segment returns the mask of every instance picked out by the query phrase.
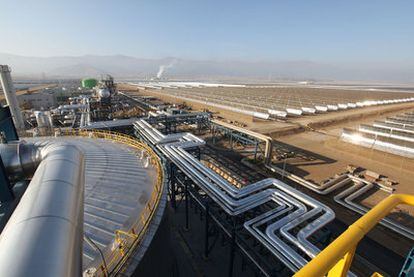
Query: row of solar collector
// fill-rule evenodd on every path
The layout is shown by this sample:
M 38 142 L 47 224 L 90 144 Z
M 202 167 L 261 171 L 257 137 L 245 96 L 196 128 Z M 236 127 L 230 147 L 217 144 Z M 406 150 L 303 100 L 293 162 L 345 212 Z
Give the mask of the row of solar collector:
M 335 103 L 331 101 L 323 99 L 319 101 L 312 101 L 304 99 L 294 100 L 296 99 L 267 99 L 259 100 L 253 97 L 248 97 L 240 98 L 223 95 L 217 96 L 207 95 L 199 92 L 189 91 L 164 89 L 161 93 L 168 96 L 212 106 L 233 111 L 251 115 L 263 119 L 268 119 L 271 117 L 278 117 L 297 116 L 324 113 L 332 111 L 344 110 L 372 106 L 410 102 L 414 101 L 414 97 L 401 98 L 397 99 L 373 100 L 369 100 L 354 102 L 349 102 Z
M 410 158 L 414 158 L 414 114 L 410 114 L 405 114 L 387 118 L 383 121 L 376 121 L 371 125 L 361 124 L 356 130 L 345 128 L 342 133 L 341 139 L 350 143 L 391 153 Z

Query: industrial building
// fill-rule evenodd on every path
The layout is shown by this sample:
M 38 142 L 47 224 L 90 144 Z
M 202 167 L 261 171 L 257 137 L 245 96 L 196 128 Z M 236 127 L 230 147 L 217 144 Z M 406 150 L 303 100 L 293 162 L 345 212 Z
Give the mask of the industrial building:
M 17 99 L 20 106 L 24 106 L 28 109 L 42 110 L 46 110 L 50 108 L 51 107 L 56 107 L 57 105 L 57 99 L 55 94 L 47 91 L 42 91 L 42 92 L 31 94 L 24 94 L 17 96 Z
M 8 105 L 0 108 L 0 218 L 0 272 L 7 276 L 193 276 L 201 264 L 206 264 L 218 276 L 380 276 L 392 275 L 409 276 L 414 272 L 413 251 L 405 251 L 403 258 L 387 247 L 386 243 L 410 248 L 414 239 L 414 230 L 410 211 L 401 219 L 389 214 L 400 204 L 414 206 L 414 195 L 397 193 L 393 187 L 371 172 L 358 170 L 353 167 L 320 183 L 310 181 L 277 165 L 277 156 L 297 155 L 280 147 L 272 137 L 218 119 L 209 111 L 193 111 L 187 107 L 171 104 L 147 95 L 140 96 L 118 91 L 119 87 L 111 76 L 103 76 L 100 81 L 89 78 L 82 80 L 82 93 L 68 98 L 68 103 L 43 111 L 34 111 L 32 119 L 23 116 L 18 104 L 9 68 L 2 65 L 0 77 Z M 318 93 L 306 98 L 290 96 L 287 92 L 278 96 L 266 87 L 261 95 L 254 95 L 247 86 L 212 85 L 208 88 L 160 84 L 148 89 L 178 98 L 203 102 L 268 120 L 295 115 L 307 115 L 368 106 L 401 105 L 414 99 L 404 94 L 379 93 L 364 99 L 352 92 L 344 99 L 333 92 L 326 95 Z M 350 135 L 392 144 L 395 149 L 412 141 L 413 113 L 407 113 L 370 126 L 364 124 Z M 379 191 L 386 195 L 373 207 L 368 207 L 363 201 Z M 388 240 L 381 244 L 366 234 L 374 229 Z M 350 214 L 359 220 L 344 226 L 342 216 Z M 183 238 L 194 235 L 193 244 L 172 236 L 176 232 Z M 216 139 L 230 147 L 224 150 L 215 144 Z M 188 264 L 181 264 L 179 255 L 186 256 Z M 344 140 L 351 131 L 344 130 Z M 181 242 L 184 255 L 177 247 Z M 135 109 L 141 112 L 130 116 Z M 175 223 L 179 231 L 174 231 Z

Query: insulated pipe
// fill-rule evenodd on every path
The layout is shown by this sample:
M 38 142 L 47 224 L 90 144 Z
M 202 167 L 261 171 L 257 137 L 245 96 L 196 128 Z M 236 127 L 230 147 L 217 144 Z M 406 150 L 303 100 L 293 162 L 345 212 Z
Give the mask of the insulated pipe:
M 157 148 L 183 172 L 189 177 L 219 205 L 230 215 L 237 215 L 254 208 L 267 202 L 273 202 L 277 204 L 277 208 L 255 218 L 259 218 L 261 222 L 268 222 L 278 216 L 285 215 L 280 219 L 264 234 L 254 228 L 250 228 L 249 224 L 256 221 L 250 221 L 245 224 L 246 229 L 291 269 L 295 271 L 308 262 L 305 258 L 285 242 L 286 240 L 312 258 L 319 250 L 306 239 L 335 217 L 332 210 L 309 197 L 295 190 L 289 186 L 278 180 L 269 178 L 239 189 L 233 186 L 209 168 L 204 165 L 185 150 L 189 146 L 200 145 L 202 140 L 193 135 L 185 135 L 173 142 L 156 144 Z M 137 124 L 137 128 L 143 138 L 161 137 L 154 130 L 145 124 Z M 293 228 L 306 223 L 319 214 L 323 215 L 301 228 L 296 238 L 289 233 Z M 275 231 L 282 228 L 286 226 L 285 230 L 276 235 Z M 308 210 L 308 206 L 313 208 Z
M 70 110 L 87 109 L 88 107 L 88 105 L 86 104 L 71 104 L 69 105 L 62 105 L 57 108 L 60 110 Z
M 35 276 L 81 276 L 82 272 L 83 211 L 84 175 L 84 158 L 82 153 L 74 146 L 57 143 L 53 143 L 38 149 L 41 162 L 39 164 L 27 189 L 0 236 L 0 271 L 2 275 L 12 277 Z
M 32 176 L 40 162 L 42 158 L 39 149 L 35 145 L 27 143 L 17 142 L 10 142 L 6 144 L 0 144 L 0 154 L 7 173 L 9 176 L 20 177 L 27 177 Z
M 365 182 L 358 178 L 357 181 L 358 183 L 349 188 L 341 193 L 334 197 L 334 200 L 338 203 L 362 215 L 363 215 L 370 210 L 359 204 L 351 202 L 356 198 L 365 193 L 375 186 L 371 183 Z M 394 221 L 387 218 L 383 218 L 379 223 L 384 226 L 414 241 L 414 231 L 411 229 L 399 224 Z
M 269 225 L 266 229 L 266 235 L 270 240 L 274 246 L 279 249 L 288 249 L 289 247 L 285 242 L 275 235 L 275 231 L 279 229 L 283 226 L 307 212 L 306 206 L 303 203 L 297 202 L 293 204 L 298 208 L 294 212 L 289 214 L 276 222 Z M 287 251 L 283 254 L 294 264 L 296 268 L 300 268 L 301 264 L 306 264 L 307 261 L 296 252 L 294 251 Z
M 269 201 L 269 197 L 273 192 L 272 190 L 262 191 L 245 198 L 236 200 L 230 197 L 226 194 L 219 188 L 216 186 L 212 186 L 206 177 L 187 163 L 183 162 L 183 158 L 173 158 L 174 163 L 189 176 L 194 180 L 210 194 L 217 200 L 224 210 L 231 215 L 236 215 L 241 213 L 247 210 L 262 204 Z M 173 152 L 175 152 L 173 147 L 166 145 L 165 148 L 170 154 L 170 157 L 178 154 Z M 213 183 L 216 185 L 218 183 Z
M 175 162 L 183 167 L 183 161 L 187 160 L 187 164 L 184 164 L 186 166 L 190 165 L 194 166 L 200 170 L 203 170 L 203 174 L 208 178 L 213 181 L 214 181 L 223 189 L 233 197 L 239 199 L 242 197 L 273 185 L 273 181 L 270 179 L 263 180 L 239 190 L 225 181 L 213 171 L 203 165 L 191 155 L 185 151 L 183 151 L 180 146 L 178 149 L 173 148 L 174 144 L 169 144 L 162 147 L 162 148 L 170 157 L 175 159 Z M 199 174 L 191 169 L 188 169 L 195 175 Z M 240 205 L 240 203 L 236 203 L 232 202 L 232 205 Z M 177 153 L 182 159 L 177 160 Z
M 282 252 L 286 253 L 288 260 L 293 260 L 296 270 L 308 262 L 294 251 L 276 236 L 272 233 L 277 229 L 301 215 L 303 215 L 306 211 L 306 206 L 297 201 L 293 202 L 298 209 L 294 213 L 290 214 L 282 220 L 278 221 L 277 225 L 272 225 L 275 229 L 268 232 L 267 235 L 271 240 Z M 323 217 L 306 229 L 302 231 L 303 236 L 298 239 L 293 239 L 293 242 L 300 245 L 301 241 L 305 241 L 306 245 L 299 248 L 306 250 L 306 253 L 313 253 L 313 256 L 316 255 L 315 246 L 308 248 L 308 245 L 312 245 L 305 239 L 309 236 L 319 229 L 320 229 L 321 225 L 324 225 L 334 218 L 334 213 L 329 208 L 325 207 L 323 208 L 327 211 Z M 292 190 L 291 188 L 286 186 L 278 180 L 272 179 L 266 179 L 266 182 L 260 181 L 260 186 L 266 187 L 270 185 L 276 186 L 279 189 L 290 191 Z M 314 216 L 323 210 L 320 206 L 310 212 L 307 216 L 295 221 L 294 224 L 287 226 L 292 228 L 300 224 Z M 261 204 L 262 201 L 258 202 L 258 198 L 250 203 L 250 209 Z M 232 205 L 238 204 L 242 201 L 233 202 L 226 197 L 223 196 L 224 200 L 232 202 Z M 279 193 L 275 190 L 272 194 L 272 199 L 267 200 L 274 200 L 275 193 Z M 256 194 L 251 194 L 246 200 L 258 195 Z M 309 204 L 315 203 L 317 201 L 305 201 Z M 302 195 L 301 200 L 305 199 L 310 198 Z M 254 183 L 246 188 L 255 187 Z M 216 199 L 221 196 L 215 195 Z M 286 196 L 282 194 L 281 196 L 286 198 Z M 270 196 L 262 195 L 266 198 Z M 295 195 L 299 192 L 295 191 Z
M 361 183 L 370 184 L 365 186 L 360 185 L 351 187 L 340 193 L 333 198 L 338 203 L 362 215 L 369 211 L 368 209 L 358 204 L 352 202 L 353 199 L 371 189 L 374 185 L 354 176 L 348 174 L 344 174 L 335 179 L 329 181 L 321 185 L 317 185 L 293 174 L 285 172 L 283 170 L 273 166 L 265 166 L 269 169 L 282 175 L 319 194 L 325 195 L 352 182 L 353 181 Z M 386 227 L 406 237 L 414 240 L 414 230 L 406 227 L 390 219 L 383 219 L 380 223 Z M 382 191 L 391 192 L 389 188 L 376 184 Z M 353 192 L 356 193 L 351 197 L 344 200 L 346 201 L 341 200 L 341 199 Z
M 335 179 L 333 179 L 321 185 L 315 184 L 300 177 L 291 173 L 285 171 L 277 167 L 270 165 L 266 165 L 266 168 L 283 176 L 288 178 L 313 191 L 323 195 L 329 194 L 331 192 L 345 185 L 350 182 L 347 178 L 347 174 L 344 174 Z
M 335 218 L 334 212 L 328 207 L 315 200 L 309 196 L 298 191 L 294 191 L 286 184 L 274 179 L 274 185 L 276 180 L 278 181 L 276 186 L 284 191 L 312 208 L 312 210 L 302 214 L 300 216 L 286 224 L 281 225 L 280 233 L 303 251 L 310 257 L 314 257 L 320 251 L 306 239 L 312 235 L 312 234 L 331 221 Z M 293 236 L 289 233 L 291 230 L 320 213 L 324 214 L 300 230 L 297 238 Z M 275 239 L 273 235 L 275 226 L 270 225 L 266 230 L 266 232 L 270 238 Z M 300 267 L 307 263 L 307 261 L 302 259 L 301 256 L 296 256 L 296 262 L 301 263 Z M 300 261 L 305 262 L 304 264 Z
M 282 251 L 282 249 L 277 249 L 271 241 L 268 236 L 260 230 L 259 226 L 266 223 L 271 220 L 281 217 L 290 212 L 294 208 L 291 204 L 287 203 L 287 205 L 280 206 L 273 210 L 271 210 L 252 219 L 244 223 L 244 228 L 247 230 L 261 243 L 274 255 L 281 261 L 290 269 L 294 272 L 297 270 L 297 267 L 284 255 L 286 251 Z
M 228 123 L 216 120 L 211 120 L 212 123 L 222 126 L 226 128 L 231 129 L 236 131 L 247 135 L 258 139 L 263 141 L 266 143 L 265 150 L 265 162 L 266 164 L 270 163 L 271 159 L 272 151 L 272 138 L 268 136 L 239 127 L 233 125 Z

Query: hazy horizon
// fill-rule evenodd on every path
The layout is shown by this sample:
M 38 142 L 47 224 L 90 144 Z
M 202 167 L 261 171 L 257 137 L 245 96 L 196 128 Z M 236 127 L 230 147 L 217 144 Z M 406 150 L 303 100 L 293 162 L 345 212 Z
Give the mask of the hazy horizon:
M 262 1 L 258 3 L 247 1 L 124 1 L 120 3 L 111 1 L 28 1 L 1 1 L 0 17 L 2 21 L 0 52 L 0 63 L 10 63 L 17 75 L 80 75 L 107 72 L 120 76 L 155 76 L 166 60 L 177 59 L 179 63 L 167 70 L 166 74 L 173 78 L 250 78 L 269 79 L 276 78 L 393 82 L 414 83 L 414 31 L 413 2 L 399 0 L 395 1 L 350 1 L 342 2 L 322 0 L 314 1 Z M 118 57 L 121 61 L 115 61 L 112 67 L 108 57 Z M 63 59 L 61 66 L 52 63 Z M 147 63 L 141 66 L 137 62 Z

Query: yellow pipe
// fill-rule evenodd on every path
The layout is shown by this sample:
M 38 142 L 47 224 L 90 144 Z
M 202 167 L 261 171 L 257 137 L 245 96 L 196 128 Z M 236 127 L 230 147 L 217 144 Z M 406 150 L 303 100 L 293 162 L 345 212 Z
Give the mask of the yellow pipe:
M 398 205 L 403 204 L 414 206 L 414 195 L 402 194 L 395 194 L 386 198 L 359 219 L 352 225 L 313 259 L 293 276 L 307 277 L 312 276 L 324 276 L 329 272 L 329 276 L 344 276 L 343 273 L 335 274 L 329 271 L 334 268 L 338 262 L 342 262 L 344 267 L 351 264 L 345 261 L 347 254 L 352 253 L 352 251 L 363 237 Z M 342 271 L 346 275 L 349 268 L 349 265 L 347 269 Z M 340 270 L 335 272 L 341 272 Z

